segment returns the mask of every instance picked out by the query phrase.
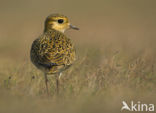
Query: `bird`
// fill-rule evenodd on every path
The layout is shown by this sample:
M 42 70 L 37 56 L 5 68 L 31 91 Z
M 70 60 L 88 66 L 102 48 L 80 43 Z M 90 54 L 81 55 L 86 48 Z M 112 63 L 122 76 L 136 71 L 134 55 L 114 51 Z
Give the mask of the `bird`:
M 59 79 L 63 71 L 69 68 L 76 60 L 76 52 L 75 47 L 71 39 L 64 34 L 65 31 L 69 29 L 72 29 L 79 30 L 79 28 L 75 26 L 72 25 L 69 21 L 68 17 L 64 15 L 57 13 L 53 14 L 51 14 L 45 19 L 44 26 L 44 30 L 42 34 L 33 41 L 30 52 L 30 58 L 32 63 L 40 70 L 44 73 L 45 84 L 46 88 L 47 94 L 49 94 L 48 81 L 47 75 L 55 75 L 56 81 L 56 89 L 57 95 L 59 92 Z

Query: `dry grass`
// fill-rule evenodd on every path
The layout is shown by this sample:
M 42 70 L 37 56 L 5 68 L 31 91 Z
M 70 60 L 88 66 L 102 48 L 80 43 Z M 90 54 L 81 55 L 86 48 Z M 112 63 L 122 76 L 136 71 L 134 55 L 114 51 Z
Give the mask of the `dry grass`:
M 41 10 L 39 6 L 34 7 L 40 11 L 38 14 L 34 9 L 30 14 L 30 10 L 26 11 L 25 7 L 32 9 L 35 2 L 29 3 L 29 6 L 24 6 L 24 2 L 19 3 L 21 7 L 15 8 L 13 2 L 11 6 L 2 7 L 3 12 L 0 24 L 0 49 L 1 53 L 0 58 L 0 112 L 5 113 L 50 113 L 54 112 L 65 113 L 87 113 L 120 112 L 123 100 L 130 102 L 131 100 L 138 101 L 145 103 L 153 103 L 156 105 L 155 97 L 156 89 L 156 62 L 155 58 L 156 54 L 156 47 L 155 43 L 156 32 L 155 34 L 156 25 L 155 6 L 153 6 L 154 2 L 121 2 L 117 3 L 112 1 L 103 1 L 102 6 L 98 3 L 90 2 L 91 6 L 88 6 L 86 11 L 84 5 L 80 11 L 76 5 L 74 11 L 70 10 L 71 6 L 67 3 L 61 1 L 61 4 L 66 4 L 64 13 L 70 15 L 72 22 L 79 26 L 81 30 L 79 32 L 69 31 L 66 34 L 72 38 L 76 45 L 78 58 L 75 64 L 68 70 L 64 72 L 61 78 L 60 95 L 56 95 L 55 79 L 53 76 L 49 76 L 50 91 L 51 95 L 47 97 L 45 89 L 44 78 L 43 74 L 32 65 L 29 58 L 29 52 L 32 41 L 42 32 L 44 19 L 54 8 L 56 12 L 62 11 L 61 7 L 58 10 L 59 2 L 54 1 L 57 5 L 53 8 L 51 8 L 46 2 L 47 8 Z M 96 4 L 98 6 L 95 11 L 91 8 Z M 7 7 L 11 8 L 13 11 L 6 10 Z M 9 22 L 10 17 L 16 16 L 10 21 Z M 81 1 L 74 3 L 80 5 Z M 29 13 L 23 15 L 22 11 Z M 17 12 L 12 16 L 12 11 Z M 43 3 L 40 0 L 39 5 Z M 93 11 L 94 17 L 92 14 Z

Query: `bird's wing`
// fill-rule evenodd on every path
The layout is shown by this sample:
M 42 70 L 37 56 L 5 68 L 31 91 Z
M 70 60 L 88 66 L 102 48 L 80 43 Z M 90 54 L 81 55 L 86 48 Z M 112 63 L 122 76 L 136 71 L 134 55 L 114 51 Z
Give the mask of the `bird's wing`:
M 47 66 L 56 65 L 65 65 L 67 64 L 66 60 L 70 57 L 67 56 L 73 53 L 70 53 L 73 51 L 73 47 L 71 41 L 67 38 L 65 37 L 67 36 L 57 33 L 53 33 L 52 35 L 46 34 L 45 33 L 39 41 L 40 41 L 39 43 L 40 47 L 39 51 L 40 63 L 42 63 L 42 64 Z

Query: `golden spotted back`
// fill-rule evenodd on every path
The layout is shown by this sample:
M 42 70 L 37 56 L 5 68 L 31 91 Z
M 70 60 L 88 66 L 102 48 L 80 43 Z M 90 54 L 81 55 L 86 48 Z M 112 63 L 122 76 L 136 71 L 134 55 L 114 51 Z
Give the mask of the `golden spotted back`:
M 34 41 L 31 48 L 31 52 L 30 54 L 31 60 L 35 66 L 43 71 L 48 74 L 51 74 L 58 73 L 64 70 L 70 66 L 71 65 L 72 65 L 76 58 L 75 51 L 75 49 L 70 39 L 65 36 L 62 32 L 52 29 L 45 32 L 38 38 Z

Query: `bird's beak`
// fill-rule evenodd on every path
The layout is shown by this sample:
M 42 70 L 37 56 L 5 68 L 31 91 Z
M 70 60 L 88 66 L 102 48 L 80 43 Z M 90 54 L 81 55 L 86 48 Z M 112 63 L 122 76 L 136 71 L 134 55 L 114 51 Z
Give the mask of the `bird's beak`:
M 79 30 L 79 28 L 70 24 L 71 25 L 69 25 L 71 29 L 78 30 Z

